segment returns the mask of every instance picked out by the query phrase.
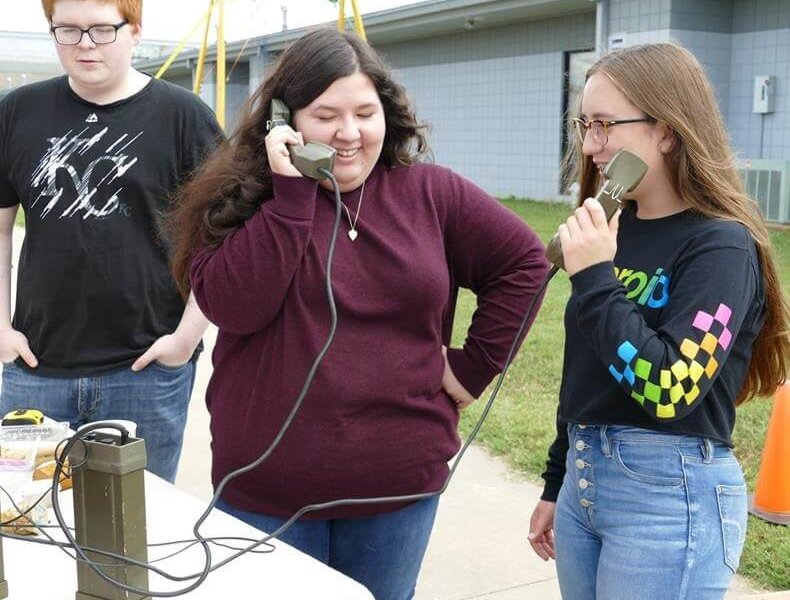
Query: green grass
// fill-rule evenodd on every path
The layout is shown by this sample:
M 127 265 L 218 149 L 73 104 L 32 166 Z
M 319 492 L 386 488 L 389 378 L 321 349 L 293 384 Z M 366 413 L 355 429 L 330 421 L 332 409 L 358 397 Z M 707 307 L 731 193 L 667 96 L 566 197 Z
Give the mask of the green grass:
M 547 449 L 554 437 L 554 421 L 558 397 L 564 336 L 562 316 L 570 288 L 567 276 L 561 270 L 550 283 L 543 305 L 521 351 L 512 365 L 494 406 L 477 439 L 494 454 L 503 456 L 514 469 L 536 481 L 544 468 Z M 786 527 L 769 524 L 749 515 L 748 533 L 739 572 L 756 585 L 779 589 L 790 589 L 790 536 Z M 743 467 L 749 489 L 753 491 L 771 408 L 770 400 L 754 400 L 738 409 L 735 433 L 736 453 Z M 570 205 L 506 199 L 503 203 L 527 221 L 545 243 L 570 212 Z M 772 230 L 772 239 L 785 293 L 790 291 L 790 230 Z M 470 293 L 461 293 L 452 344 L 461 344 L 474 307 L 474 296 Z M 466 435 L 476 422 L 488 397 L 487 393 L 462 415 L 461 430 Z

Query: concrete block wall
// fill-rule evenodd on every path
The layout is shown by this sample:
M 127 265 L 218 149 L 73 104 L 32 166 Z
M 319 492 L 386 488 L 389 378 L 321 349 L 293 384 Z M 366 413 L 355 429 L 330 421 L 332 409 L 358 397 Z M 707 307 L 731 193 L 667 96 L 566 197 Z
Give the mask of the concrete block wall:
M 468 177 L 494 195 L 555 199 L 559 193 L 559 174 L 563 131 L 563 63 L 565 51 L 589 49 L 594 46 L 594 12 L 468 32 L 377 48 L 387 57 L 399 80 L 407 87 L 420 118 L 430 122 L 432 129 L 429 139 L 437 163 L 445 165 Z
M 731 80 L 732 34 L 709 31 L 697 31 L 673 29 L 670 32 L 670 38 L 674 41 L 678 42 L 691 51 L 703 66 L 714 88 L 721 113 L 726 118 L 729 112 L 729 107 L 731 99 Z
M 595 42 L 595 14 L 592 4 L 590 12 L 489 28 L 482 27 L 443 36 L 378 46 L 412 97 L 419 116 L 434 126 L 429 139 L 437 163 L 449 166 L 496 195 L 555 199 L 559 192 L 559 174 L 563 135 L 563 73 L 565 52 L 593 49 Z M 737 152 L 744 158 L 790 160 L 790 0 L 607 0 L 606 40 L 621 34 L 625 45 L 676 40 L 696 54 L 709 76 Z M 774 113 L 762 116 L 751 112 L 754 77 L 758 75 L 776 76 L 776 105 Z M 251 88 L 261 80 L 270 65 L 264 52 L 252 60 L 249 78 Z
M 743 157 L 755 159 L 763 158 L 790 161 L 790 0 L 739 0 L 734 4 L 731 65 L 730 70 L 730 105 L 727 114 L 727 120 L 733 141 Z M 772 75 L 776 77 L 775 101 L 775 112 L 764 115 L 752 113 L 754 78 L 759 75 Z
M 225 93 L 226 97 L 226 123 L 225 132 L 229 135 L 235 130 L 242 106 L 250 96 L 250 64 L 239 62 L 234 68 L 232 62 L 227 62 L 226 73 L 227 80 Z M 200 96 L 202 100 L 212 107 L 216 106 L 216 63 L 207 63 L 205 67 L 203 83 L 201 87 Z
M 661 0 L 657 3 L 646 0 L 609 0 L 608 37 L 621 34 L 627 45 L 663 41 L 677 41 L 693 52 L 703 65 L 714 87 L 719 105 L 728 127 L 734 147 L 741 157 L 790 160 L 790 0 Z M 764 115 L 752 113 L 754 78 L 759 75 L 772 75 L 776 77 L 775 112 Z
M 669 29 L 671 25 L 670 20 L 670 8 L 673 0 L 609 0 L 608 5 L 609 13 L 608 30 L 611 35 L 620 32 L 627 32 L 633 34 L 643 32 L 651 32 Z

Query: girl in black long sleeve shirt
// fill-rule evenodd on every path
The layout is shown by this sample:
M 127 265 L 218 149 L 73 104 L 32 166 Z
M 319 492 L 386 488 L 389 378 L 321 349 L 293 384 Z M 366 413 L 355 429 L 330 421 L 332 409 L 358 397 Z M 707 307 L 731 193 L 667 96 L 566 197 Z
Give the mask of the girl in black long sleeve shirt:
M 577 131 L 580 199 L 594 195 L 603 168 L 619 149 L 627 149 L 645 160 L 649 169 L 620 214 L 608 224 L 600 204 L 588 197 L 560 229 L 564 260 L 573 287 L 565 315 L 566 341 L 556 440 L 550 449 L 544 493 L 531 519 L 529 542 L 542 558 L 555 557 L 564 599 L 721 599 L 738 565 L 746 528 L 746 489 L 740 468 L 731 451 L 736 405 L 757 394 L 768 394 L 786 378 L 788 368 L 787 303 L 781 292 L 764 224 L 738 178 L 723 123 L 704 72 L 691 54 L 675 44 L 648 44 L 607 53 L 588 72 L 579 114 L 573 121 Z

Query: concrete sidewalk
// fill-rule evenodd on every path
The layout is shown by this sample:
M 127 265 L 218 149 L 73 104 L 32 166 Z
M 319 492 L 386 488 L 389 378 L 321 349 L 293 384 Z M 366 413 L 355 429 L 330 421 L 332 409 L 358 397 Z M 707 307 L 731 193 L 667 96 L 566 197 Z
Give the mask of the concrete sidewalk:
M 416 600 L 560 600 L 560 594 L 553 562 L 545 563 L 532 552 L 526 539 L 531 512 L 540 495 L 540 487 L 513 473 L 501 460 L 493 458 L 480 448 L 472 446 L 466 454 L 440 504 L 436 523 L 417 587 Z M 213 327 L 205 339 L 207 352 L 199 359 L 197 380 L 189 415 L 183 453 L 176 485 L 204 499 L 211 497 L 208 416 L 204 403 L 205 390 L 210 374 L 210 354 L 215 334 Z M 749 599 L 790 600 L 790 592 L 762 594 L 753 589 L 742 579 L 736 578 L 726 600 Z

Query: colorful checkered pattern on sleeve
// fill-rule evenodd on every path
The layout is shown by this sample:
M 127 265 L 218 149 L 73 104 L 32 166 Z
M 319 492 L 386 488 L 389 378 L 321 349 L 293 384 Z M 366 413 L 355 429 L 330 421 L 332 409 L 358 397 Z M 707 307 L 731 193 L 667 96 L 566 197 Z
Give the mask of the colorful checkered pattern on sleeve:
M 693 336 L 684 338 L 680 345 L 680 357 L 668 368 L 655 368 L 654 364 L 639 355 L 639 349 L 629 341 L 624 341 L 616 352 L 622 361 L 621 365 L 609 364 L 609 371 L 622 386 L 624 380 L 630 387 L 630 395 L 659 419 L 671 419 L 677 416 L 676 405 L 680 402 L 690 405 L 700 397 L 700 388 L 698 384 L 703 377 L 712 379 L 718 368 L 732 340 L 732 334 L 728 326 L 732 313 L 731 309 L 724 304 L 720 304 L 714 314 L 699 309 L 692 323 Z

